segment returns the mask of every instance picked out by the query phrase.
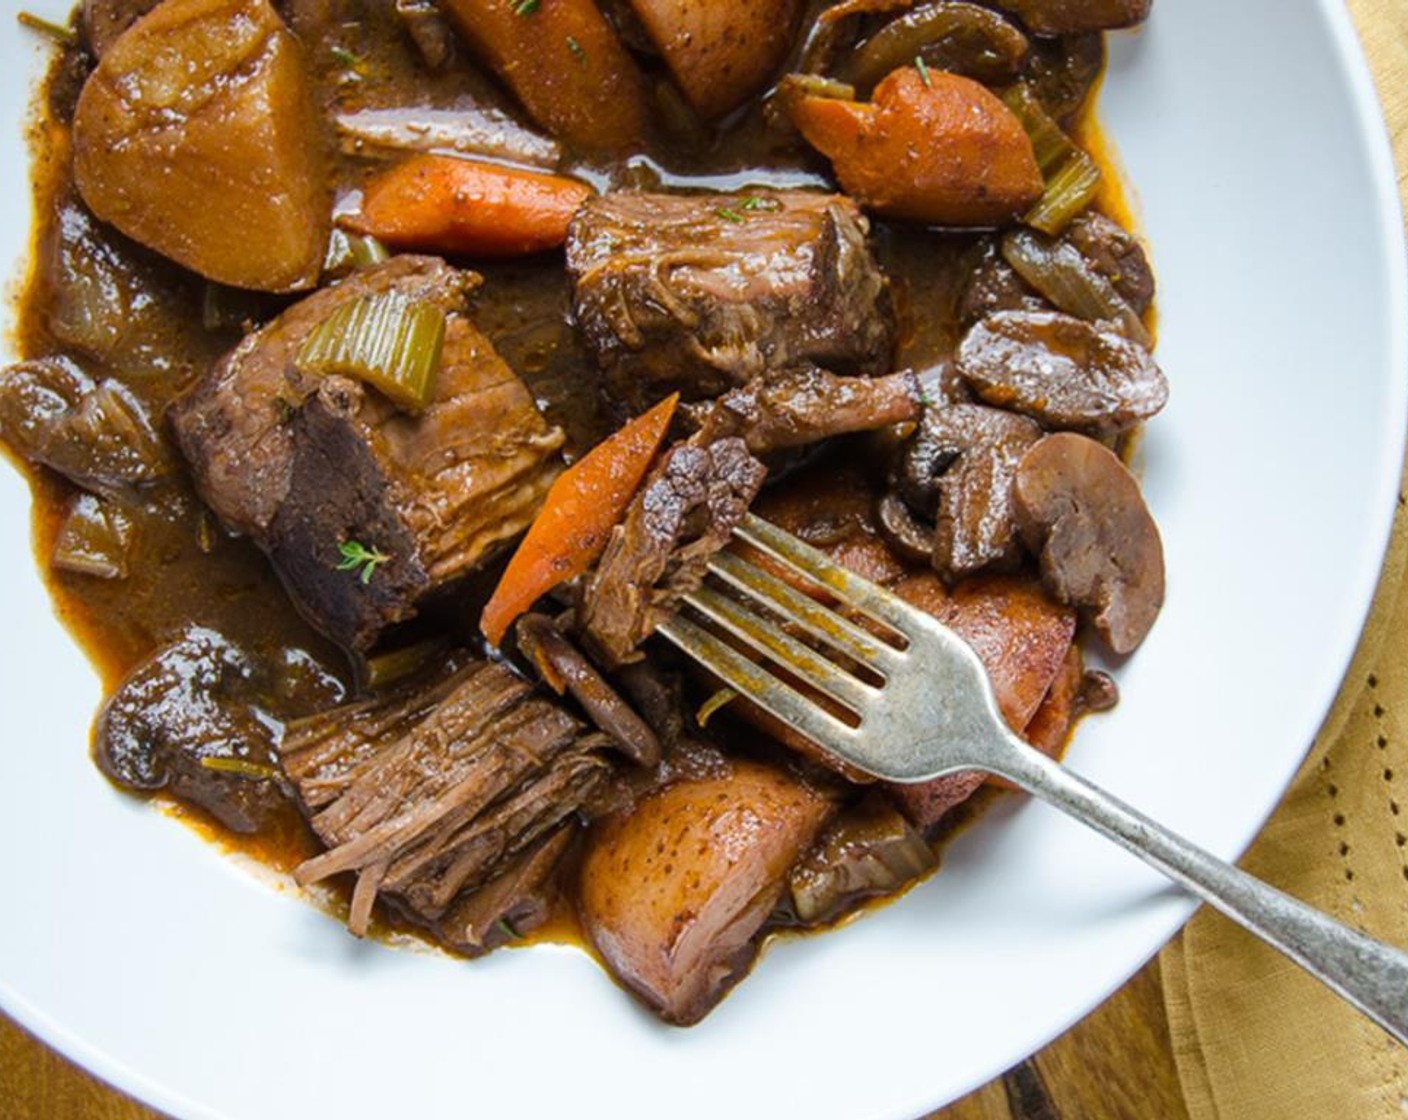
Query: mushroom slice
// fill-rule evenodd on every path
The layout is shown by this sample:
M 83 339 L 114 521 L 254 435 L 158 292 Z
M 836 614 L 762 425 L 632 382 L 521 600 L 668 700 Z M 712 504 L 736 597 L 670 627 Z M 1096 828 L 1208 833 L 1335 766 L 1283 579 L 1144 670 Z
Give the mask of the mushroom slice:
M 949 581 L 1016 559 L 1020 549 L 1009 498 L 1020 458 L 1043 436 L 1039 424 L 1025 416 L 979 405 L 956 405 L 927 411 L 920 429 L 906 453 L 902 474 L 909 496 L 921 497 L 931 490 L 937 493 L 932 559 L 935 568 Z M 933 504 L 919 512 L 928 513 L 935 509 Z
M 1098 437 L 1116 435 L 1157 414 L 1167 402 L 1169 385 L 1146 348 L 1124 337 L 1109 325 L 1088 323 L 1056 311 L 1007 311 L 994 314 L 975 325 L 964 338 L 957 353 L 957 369 L 964 382 L 987 404 L 1020 412 L 1051 428 L 1071 430 Z
M 1024 543 L 1039 556 L 1043 581 L 1049 592 L 1061 601 L 1078 607 L 1113 652 L 1127 655 L 1141 644 L 1157 617 L 1164 599 L 1164 560 L 1160 536 L 1135 479 L 1114 454 L 1095 441 L 1076 434 L 1060 433 L 1044 438 L 1021 459 L 1013 489 L 1014 512 Z

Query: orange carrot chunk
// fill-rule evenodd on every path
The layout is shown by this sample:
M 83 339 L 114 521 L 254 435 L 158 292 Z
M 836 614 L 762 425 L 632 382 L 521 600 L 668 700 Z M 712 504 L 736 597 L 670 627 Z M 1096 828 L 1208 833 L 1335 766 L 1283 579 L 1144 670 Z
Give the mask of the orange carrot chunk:
M 439 253 L 505 257 L 529 254 L 556 248 L 565 242 L 568 225 L 579 206 L 593 193 L 590 186 L 570 178 L 439 155 L 419 155 L 397 165 L 372 180 L 365 189 L 360 211 L 343 222 L 357 233 L 369 234 L 396 248 Z
M 1019 120 L 1000 99 L 975 81 L 946 72 L 904 68 L 891 73 L 876 86 L 870 103 L 804 95 L 789 104 L 789 112 L 805 139 L 829 159 L 843 189 L 869 210 L 888 217 L 946 226 L 993 226 L 1017 219 L 1042 196 L 1044 184 L 1031 143 Z
M 550 589 L 585 572 L 604 550 L 613 528 L 632 499 L 660 447 L 680 399 L 676 393 L 621 428 L 557 478 L 550 489 L 543 506 L 511 560 L 481 616 L 480 628 L 493 645 L 498 646 L 511 623 Z

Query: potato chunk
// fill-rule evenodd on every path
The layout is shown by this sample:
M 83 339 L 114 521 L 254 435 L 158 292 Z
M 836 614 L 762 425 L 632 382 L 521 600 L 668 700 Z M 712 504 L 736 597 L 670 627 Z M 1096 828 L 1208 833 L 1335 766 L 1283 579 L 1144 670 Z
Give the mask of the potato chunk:
M 316 283 L 330 232 L 330 196 L 319 144 L 319 124 L 299 45 L 266 0 L 165 0 L 112 44 L 84 87 L 75 114 L 73 134 L 75 178 L 82 197 L 95 214 L 134 239 L 209 278 L 236 287 L 282 292 L 310 288 Z
M 630 4 L 692 107 L 705 119 L 716 119 L 737 107 L 764 87 L 786 55 L 799 5 L 795 0 L 633 0 Z
M 741 760 L 725 775 L 680 781 L 645 799 L 631 812 L 610 818 L 596 827 L 583 863 L 579 904 L 583 927 L 615 976 L 667 1021 L 685 1026 L 700 1020 L 747 970 L 757 952 L 756 935 L 783 891 L 790 868 L 809 847 L 835 807 L 831 801 L 780 770 Z

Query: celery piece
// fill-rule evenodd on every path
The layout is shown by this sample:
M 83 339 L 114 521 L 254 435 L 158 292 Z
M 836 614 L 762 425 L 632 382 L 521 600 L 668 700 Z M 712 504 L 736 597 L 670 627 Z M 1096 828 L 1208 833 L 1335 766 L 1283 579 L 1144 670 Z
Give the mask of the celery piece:
M 1125 336 L 1146 347 L 1151 347 L 1153 341 L 1147 329 L 1133 308 L 1073 245 L 1046 237 L 1030 230 L 1016 230 L 1005 235 L 1000 246 L 1003 257 L 1024 280 L 1059 310 L 1088 322 L 1114 322 Z
M 1043 196 L 1024 219 L 1027 224 L 1055 237 L 1063 232 L 1070 222 L 1094 201 L 1101 182 L 1101 173 L 1094 159 L 1073 142 L 1049 115 L 1027 85 L 1019 83 L 1006 90 L 1004 101 L 1017 117 L 1030 138 L 1045 184 Z
M 378 390 L 402 410 L 413 413 L 423 411 L 432 396 L 435 376 L 439 367 L 445 328 L 445 311 L 434 303 L 412 300 L 395 291 L 362 296 L 338 307 L 306 337 L 295 360 L 302 371 L 317 375 L 338 374 L 355 377 Z

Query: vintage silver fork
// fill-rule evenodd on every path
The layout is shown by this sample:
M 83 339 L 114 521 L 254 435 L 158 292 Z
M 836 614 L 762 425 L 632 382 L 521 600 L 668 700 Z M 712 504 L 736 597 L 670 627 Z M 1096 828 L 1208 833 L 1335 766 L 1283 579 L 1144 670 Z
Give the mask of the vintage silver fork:
M 769 523 L 750 514 L 733 535 L 843 604 L 850 618 L 733 551 L 719 552 L 708 565 L 712 577 L 657 631 L 732 688 L 799 732 L 841 762 L 881 779 L 916 783 L 958 771 L 976 769 L 998 775 L 1056 806 L 1126 848 L 1305 968 L 1408 1046 L 1408 954 L 1358 932 L 1198 848 L 1029 746 L 1006 727 L 986 672 L 969 646 L 946 626 Z M 727 641 L 691 617 L 696 613 L 735 641 Z M 799 682 L 832 701 L 828 705 L 789 682 Z M 737 643 L 756 652 L 766 664 L 739 651 Z M 880 628 L 893 633 L 895 644 L 879 639 Z M 879 625 L 857 625 L 857 613 Z M 815 641 L 805 642 L 794 636 L 800 630 Z

